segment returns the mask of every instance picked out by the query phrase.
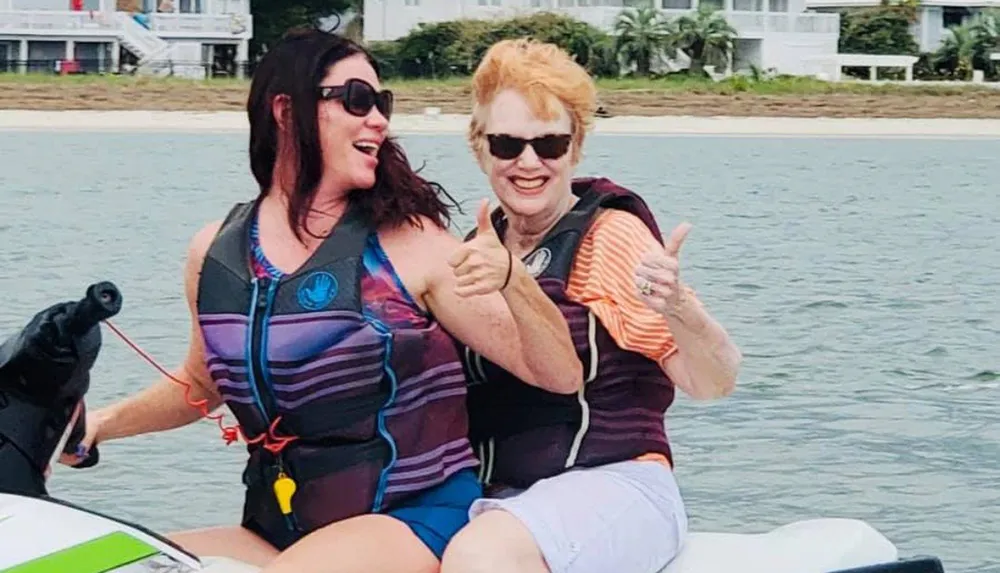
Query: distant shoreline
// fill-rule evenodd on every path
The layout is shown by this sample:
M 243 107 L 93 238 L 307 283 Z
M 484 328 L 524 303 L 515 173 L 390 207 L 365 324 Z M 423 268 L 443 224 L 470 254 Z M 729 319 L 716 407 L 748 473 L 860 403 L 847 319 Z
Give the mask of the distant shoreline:
M 952 137 L 1000 138 L 1000 119 L 829 118 L 658 116 L 622 116 L 597 119 L 593 132 L 600 134 L 684 136 L 768 136 L 945 138 Z M 245 133 L 247 129 L 246 112 L 227 111 L 209 112 L 161 111 L 105 111 L 83 110 L 59 111 L 0 110 L 0 131 L 105 132 L 111 131 L 130 132 Z M 391 131 L 395 134 L 465 134 L 469 116 L 458 114 L 396 114 L 392 120 Z
M 630 78 L 596 80 L 598 103 L 615 119 L 600 122 L 600 129 L 646 133 L 700 133 L 718 124 L 717 118 L 748 118 L 745 125 L 725 119 L 724 133 L 737 129 L 760 135 L 774 131 L 758 118 L 775 118 L 786 134 L 815 134 L 816 123 L 804 124 L 786 118 L 812 119 L 841 118 L 858 122 L 858 118 L 889 119 L 906 121 L 935 119 L 932 134 L 939 134 L 938 130 L 966 132 L 967 127 L 946 127 L 954 119 L 1000 119 L 1000 84 L 989 87 L 985 84 L 878 84 L 863 82 L 826 82 L 803 77 L 755 81 L 739 77 L 717 82 L 691 79 L 652 79 Z M 0 74 L 0 109 L 51 112 L 76 111 L 172 111 L 202 114 L 218 112 L 245 113 L 249 81 L 232 79 L 191 80 L 140 76 L 117 76 L 73 75 L 65 76 Z M 384 85 L 395 93 L 395 114 L 421 115 L 429 107 L 439 109 L 442 114 L 459 115 L 471 113 L 472 102 L 470 78 L 387 80 Z M 855 134 L 870 132 L 869 127 L 855 127 L 849 122 L 821 128 L 838 134 L 842 129 Z M 908 125 L 898 129 L 880 121 L 878 129 L 914 135 Z M 647 127 L 644 120 L 624 119 L 636 116 L 650 118 L 673 116 L 680 120 L 653 120 Z M 399 129 L 409 128 L 413 121 L 400 119 L 394 126 Z M 427 129 L 440 132 L 442 120 Z M 222 119 L 212 119 L 210 123 L 222 125 Z

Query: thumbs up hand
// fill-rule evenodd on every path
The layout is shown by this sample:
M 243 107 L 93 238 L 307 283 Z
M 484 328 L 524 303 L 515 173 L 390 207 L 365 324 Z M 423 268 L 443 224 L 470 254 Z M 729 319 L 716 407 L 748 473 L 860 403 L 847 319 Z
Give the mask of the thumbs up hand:
M 676 314 L 683 300 L 682 295 L 683 286 L 679 277 L 679 251 L 692 226 L 685 222 L 677 226 L 671 233 L 662 249 L 656 249 L 647 254 L 636 267 L 634 273 L 636 286 L 640 297 L 650 308 L 665 316 Z
M 475 237 L 460 246 L 447 261 L 453 269 L 456 279 L 456 294 L 465 297 L 490 293 L 503 290 L 509 282 L 514 261 L 510 252 L 504 247 L 490 220 L 489 200 L 485 199 L 481 202 L 477 217 L 477 231 Z

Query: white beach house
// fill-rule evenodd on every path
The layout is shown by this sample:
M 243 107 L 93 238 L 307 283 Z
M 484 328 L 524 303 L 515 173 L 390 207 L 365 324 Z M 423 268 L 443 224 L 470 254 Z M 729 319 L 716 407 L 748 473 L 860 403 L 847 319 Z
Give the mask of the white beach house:
M 919 45 L 921 52 L 931 52 L 940 47 L 943 38 L 949 34 L 948 28 L 961 24 L 976 13 L 986 8 L 1000 8 L 1000 0 L 919 0 L 918 21 L 910 28 Z M 820 11 L 848 8 L 878 6 L 881 0 L 805 0 L 807 7 Z
M 248 43 L 254 32 L 249 0 L 0 0 L 0 71 L 56 70 L 117 71 L 123 56 L 142 73 L 172 74 L 193 77 L 203 77 L 215 68 L 217 73 L 239 73 L 248 58 Z
M 669 18 L 694 11 L 700 3 L 711 4 L 723 10 L 726 18 L 739 33 L 736 68 L 754 65 L 764 70 L 773 69 L 785 74 L 805 74 L 806 70 L 805 58 L 837 54 L 839 31 L 839 14 L 806 12 L 804 0 L 653 0 Z M 541 11 L 558 12 L 589 23 L 610 32 L 618 15 L 625 6 L 633 4 L 630 0 L 364 0 L 364 34 L 366 41 L 391 40 L 403 36 L 418 24 L 468 18 L 507 17 Z

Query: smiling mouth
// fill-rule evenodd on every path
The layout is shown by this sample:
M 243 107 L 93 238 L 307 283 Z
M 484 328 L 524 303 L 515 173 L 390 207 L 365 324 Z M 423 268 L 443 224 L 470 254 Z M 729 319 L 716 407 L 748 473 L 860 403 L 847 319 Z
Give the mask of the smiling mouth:
M 372 157 L 376 156 L 379 148 L 379 145 L 373 142 L 358 142 L 353 144 L 353 147 L 360 152 Z
M 549 178 L 542 176 L 531 178 L 514 177 L 508 178 L 514 187 L 520 190 L 528 192 L 538 191 L 548 182 Z

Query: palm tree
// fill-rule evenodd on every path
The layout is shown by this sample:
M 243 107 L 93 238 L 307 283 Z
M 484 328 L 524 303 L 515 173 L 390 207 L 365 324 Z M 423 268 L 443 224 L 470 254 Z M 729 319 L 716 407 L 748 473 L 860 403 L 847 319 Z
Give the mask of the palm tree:
M 696 13 L 683 15 L 672 21 L 667 41 L 669 50 L 680 49 L 691 59 L 690 72 L 701 74 L 706 64 L 724 68 L 728 66 L 731 57 L 733 53 L 738 32 L 732 27 L 721 13 L 710 7 L 700 7 Z
M 973 27 L 979 39 L 979 49 L 977 56 L 982 59 L 985 68 L 992 71 L 994 76 L 1000 75 L 1000 61 L 992 60 L 990 55 L 994 52 L 1000 52 L 1000 9 L 992 8 L 981 12 L 974 18 Z
M 975 54 L 975 41 L 973 32 L 968 22 L 948 28 L 951 33 L 944 37 L 941 45 L 936 54 L 936 59 L 950 63 L 958 79 L 966 80 L 970 79 L 973 69 L 973 58 Z
M 637 74 L 641 76 L 649 76 L 653 59 L 659 56 L 668 45 L 670 27 L 660 11 L 649 4 L 625 9 L 619 14 L 615 26 L 616 36 L 614 50 L 628 65 L 635 65 Z
M 1000 11 L 990 10 L 980 13 L 959 25 L 949 28 L 950 33 L 944 38 L 940 47 L 933 56 L 938 67 L 951 68 L 957 77 L 966 80 L 970 79 L 973 70 L 977 68 L 988 70 L 995 67 L 995 63 L 990 61 L 990 53 L 1000 47 Z

